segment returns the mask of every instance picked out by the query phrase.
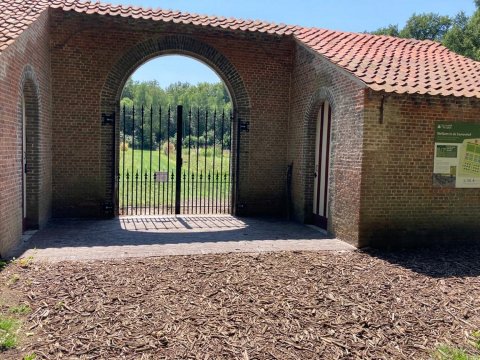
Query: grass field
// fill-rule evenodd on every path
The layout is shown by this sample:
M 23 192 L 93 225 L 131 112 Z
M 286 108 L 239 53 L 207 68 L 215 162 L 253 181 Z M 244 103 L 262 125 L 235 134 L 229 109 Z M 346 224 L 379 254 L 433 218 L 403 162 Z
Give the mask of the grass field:
M 143 168 L 142 174 L 160 171 L 165 172 L 169 169 L 169 173 L 175 172 L 176 166 L 176 153 L 172 152 L 169 157 L 163 150 L 153 150 L 155 151 L 135 149 L 137 150 L 128 149 L 127 151 L 120 151 L 120 157 L 119 170 L 120 176 L 127 173 L 132 174 L 132 168 L 134 174 L 138 171 L 139 175 Z M 205 170 L 209 173 L 228 173 L 230 164 L 230 150 L 223 150 L 223 157 L 220 147 L 215 148 L 215 158 L 213 155 L 214 151 L 213 147 L 205 148 L 198 149 L 182 149 L 182 155 L 183 161 L 182 172 L 188 173 L 190 168 L 190 173 L 201 173 L 205 174 Z

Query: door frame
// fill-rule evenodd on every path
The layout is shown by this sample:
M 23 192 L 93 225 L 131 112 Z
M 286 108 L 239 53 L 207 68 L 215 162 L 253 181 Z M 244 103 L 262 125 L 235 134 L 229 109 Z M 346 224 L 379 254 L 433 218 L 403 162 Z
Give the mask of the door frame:
M 329 188 L 330 166 L 331 133 L 332 121 L 332 107 L 328 101 L 324 101 L 320 107 L 316 117 L 315 132 L 315 160 L 313 190 L 313 199 L 312 214 L 313 224 L 323 229 L 327 230 L 328 226 L 329 210 Z
M 27 226 L 27 180 L 26 176 L 27 168 L 27 140 L 26 136 L 27 130 L 26 108 L 25 97 L 22 93 L 21 101 L 22 111 L 22 165 L 21 169 L 22 175 L 22 230 L 26 232 Z

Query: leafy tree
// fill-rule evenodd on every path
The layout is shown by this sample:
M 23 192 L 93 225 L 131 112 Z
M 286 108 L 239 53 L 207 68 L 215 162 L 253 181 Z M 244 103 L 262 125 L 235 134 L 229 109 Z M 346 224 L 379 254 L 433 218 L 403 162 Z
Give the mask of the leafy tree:
M 169 128 L 167 125 L 168 111 L 175 111 L 176 105 L 183 105 L 186 118 L 189 118 L 189 112 L 193 110 L 191 128 L 184 129 L 184 135 L 188 142 L 188 136 L 191 135 L 191 146 L 203 145 L 206 141 L 209 146 L 213 145 L 213 126 L 217 128 L 215 143 L 221 144 L 221 132 L 222 122 L 221 112 L 226 111 L 227 117 L 233 107 L 227 90 L 223 83 L 212 84 L 208 83 L 200 83 L 196 85 L 178 82 L 170 85 L 164 89 L 155 81 L 140 82 L 129 79 L 126 83 L 122 93 L 121 107 L 126 109 L 125 114 L 125 134 L 121 134 L 130 145 L 139 148 L 143 142 L 143 149 L 159 148 L 160 142 L 168 138 L 174 139 L 176 135 L 176 128 L 171 116 Z M 207 110 L 210 118 L 215 111 L 216 115 L 215 125 L 209 120 L 208 129 L 205 129 L 205 114 Z M 230 142 L 229 129 L 224 129 L 224 145 Z M 160 112 L 162 112 L 162 124 L 161 128 L 158 120 Z M 144 117 L 143 130 L 143 140 L 141 124 L 142 112 Z M 199 110 L 200 122 L 195 121 Z M 151 116 L 154 119 L 151 130 L 150 123 Z M 135 111 L 135 119 L 133 115 L 133 107 Z M 152 137 L 149 136 L 152 131 Z M 123 117 L 122 125 L 123 130 Z
M 460 54 L 471 58 L 480 62 L 480 0 L 474 0 L 477 9 L 473 15 L 469 17 L 462 11 L 454 17 L 444 16 L 435 13 L 413 14 L 409 19 L 403 29 L 399 29 L 398 25 L 390 25 L 386 27 L 378 29 L 371 34 L 386 35 L 404 38 L 413 38 L 421 40 L 430 40 L 440 42 L 451 50 Z
M 458 19 L 457 23 L 452 28 L 445 36 L 443 43 L 445 46 L 453 51 L 478 61 L 480 61 L 480 8 L 469 18 L 462 13 L 457 15 Z M 480 0 L 477 0 L 476 3 L 480 3 Z
M 133 80 L 130 78 L 129 78 L 126 83 L 123 90 L 122 94 L 122 98 L 128 98 L 133 99 L 133 90 L 132 92 L 134 85 Z
M 377 35 L 386 35 L 404 38 L 413 38 L 423 40 L 441 41 L 448 30 L 452 27 L 453 21 L 449 16 L 443 16 L 433 13 L 426 13 L 424 14 L 413 14 L 408 20 L 404 28 L 403 29 L 399 29 L 398 25 L 391 24 L 386 27 L 378 29 L 371 33 Z
M 405 26 L 400 32 L 400 37 L 405 38 L 414 38 L 420 40 L 424 40 L 441 41 L 452 25 L 452 19 L 448 16 L 443 16 L 433 13 L 428 13 L 424 14 L 414 14 L 410 17 Z
M 395 25 L 391 24 L 386 27 L 380 28 L 375 31 L 374 31 L 370 34 L 379 35 L 384 35 L 396 37 L 400 37 L 400 33 L 398 25 Z

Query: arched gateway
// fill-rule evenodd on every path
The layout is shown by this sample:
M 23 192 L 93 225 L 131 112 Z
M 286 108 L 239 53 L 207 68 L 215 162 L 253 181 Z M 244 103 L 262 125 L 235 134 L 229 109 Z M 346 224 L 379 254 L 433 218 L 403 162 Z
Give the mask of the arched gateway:
M 108 134 L 108 127 L 104 131 L 104 149 L 106 158 L 112 159 L 111 166 L 105 176 L 107 180 L 107 198 L 112 198 L 112 204 L 107 206 L 116 214 L 158 214 L 181 213 L 234 213 L 238 183 L 236 174 L 239 168 L 238 149 L 239 143 L 237 119 L 249 121 L 249 100 L 245 86 L 238 72 L 225 56 L 211 46 L 197 39 L 179 35 L 150 39 L 134 46 L 125 53 L 110 70 L 102 90 L 101 101 L 102 115 L 106 120 L 115 118 L 113 135 Z M 225 83 L 229 91 L 233 105 L 233 114 L 224 114 L 220 108 L 218 114 L 197 109 L 191 114 L 188 109 L 162 109 L 151 109 L 152 115 L 145 115 L 143 110 L 137 109 L 137 121 L 142 123 L 142 138 L 144 117 L 159 127 L 159 133 L 144 136 L 161 136 L 162 126 L 172 128 L 177 140 L 176 144 L 170 144 L 169 135 L 158 141 L 167 143 L 168 148 L 175 148 L 175 155 L 167 151 L 163 156 L 168 156 L 167 164 L 162 170 L 159 158 L 157 169 L 148 162 L 144 170 L 142 157 L 140 173 L 132 168 L 128 169 L 123 158 L 127 156 L 120 153 L 121 133 L 125 133 L 126 123 L 125 114 L 121 115 L 124 109 L 120 109 L 120 96 L 126 81 L 137 68 L 154 57 L 173 54 L 190 56 L 210 66 Z M 199 161 L 199 145 L 195 146 L 188 143 L 191 136 L 204 139 L 207 146 L 207 125 L 213 128 L 213 151 L 213 170 L 209 164 L 207 171 L 207 148 L 202 149 L 206 164 L 199 171 L 199 162 L 203 164 L 203 159 Z M 188 162 L 192 153 L 197 158 L 196 162 L 186 164 L 186 159 L 182 159 L 182 147 L 188 147 Z M 223 140 L 225 132 L 228 132 L 228 164 L 223 165 L 225 145 Z M 205 123 L 205 128 L 201 133 L 199 127 L 194 130 L 196 123 Z M 221 161 L 216 161 L 215 151 L 217 147 L 218 143 Z M 183 130 L 183 136 L 178 137 L 179 130 Z M 158 145 L 160 159 L 163 151 Z M 128 116 L 136 117 L 134 111 Z M 150 143 L 150 152 L 154 150 Z M 175 162 L 170 169 L 171 161 Z

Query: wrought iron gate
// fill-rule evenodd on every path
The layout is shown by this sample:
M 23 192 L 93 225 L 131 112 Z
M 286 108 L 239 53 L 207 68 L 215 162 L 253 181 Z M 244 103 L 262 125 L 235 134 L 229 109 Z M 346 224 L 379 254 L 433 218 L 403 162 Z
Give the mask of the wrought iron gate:
M 234 182 L 234 173 L 232 169 L 232 113 L 226 110 L 190 109 L 185 113 L 182 106 L 166 109 L 141 106 L 141 110 L 124 106 L 121 112 L 119 168 L 116 187 L 120 215 L 193 214 L 232 213 L 232 189 Z

